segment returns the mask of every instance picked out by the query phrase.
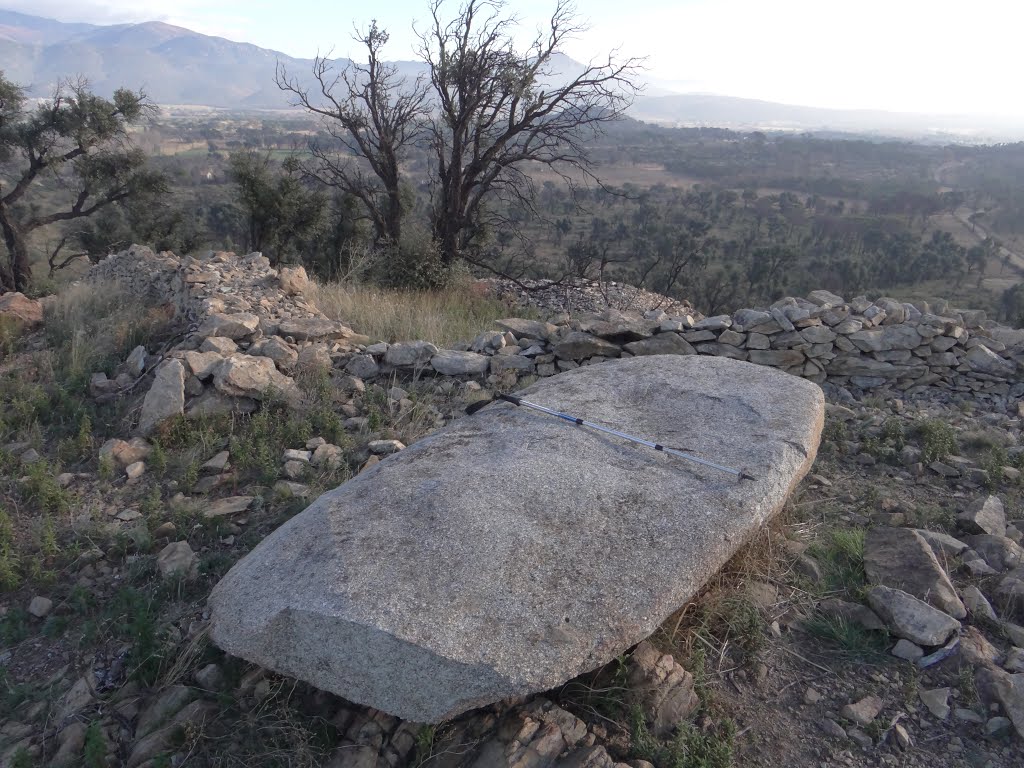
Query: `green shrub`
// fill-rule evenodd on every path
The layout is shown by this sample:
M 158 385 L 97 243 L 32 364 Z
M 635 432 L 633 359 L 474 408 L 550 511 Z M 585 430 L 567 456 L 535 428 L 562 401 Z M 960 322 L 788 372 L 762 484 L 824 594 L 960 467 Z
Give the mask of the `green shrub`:
M 941 419 L 921 419 L 915 425 L 915 431 L 922 444 L 922 459 L 926 464 L 936 461 L 940 461 L 957 451 L 957 444 L 956 433 L 950 425 Z
M 382 254 L 377 266 L 377 282 L 386 287 L 417 290 L 433 290 L 445 287 L 452 278 L 451 270 L 445 265 L 437 244 L 427 231 L 415 228 L 408 228 L 397 248 L 392 247 Z

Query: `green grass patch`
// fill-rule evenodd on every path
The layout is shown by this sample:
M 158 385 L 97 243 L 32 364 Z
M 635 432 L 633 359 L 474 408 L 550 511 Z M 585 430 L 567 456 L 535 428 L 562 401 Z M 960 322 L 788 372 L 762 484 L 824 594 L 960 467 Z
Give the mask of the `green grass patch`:
M 825 591 L 842 591 L 859 598 L 867 579 L 864 570 L 864 547 L 865 533 L 863 529 L 852 528 L 848 529 L 838 528 L 830 531 L 819 541 L 811 545 L 807 552 L 821 564 L 824 577 L 823 583 L 819 586 Z
M 732 764 L 734 748 L 735 726 L 731 719 L 726 718 L 706 729 L 700 729 L 689 723 L 680 724 L 673 739 L 667 742 L 660 741 L 649 731 L 642 710 L 635 706 L 630 712 L 631 744 L 634 756 L 652 763 L 658 768 L 727 768 Z
M 840 617 L 818 615 L 807 621 L 804 625 L 809 634 L 839 650 L 850 657 L 861 660 L 876 660 L 885 657 L 888 646 L 888 636 L 883 632 L 868 630 L 856 623 Z

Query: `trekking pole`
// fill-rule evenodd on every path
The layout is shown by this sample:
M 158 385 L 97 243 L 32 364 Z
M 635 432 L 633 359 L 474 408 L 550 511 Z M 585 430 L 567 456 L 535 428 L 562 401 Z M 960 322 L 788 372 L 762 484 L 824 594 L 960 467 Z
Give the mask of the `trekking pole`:
M 538 411 L 574 424 L 616 436 L 625 440 L 676 456 L 683 459 L 736 476 L 741 480 L 755 480 L 753 476 L 744 471 L 714 463 L 678 449 L 669 447 L 607 427 L 527 401 L 513 395 L 501 393 L 497 393 L 494 398 L 508 402 L 514 405 Z M 488 403 L 484 402 L 470 407 L 466 412 L 474 413 Z

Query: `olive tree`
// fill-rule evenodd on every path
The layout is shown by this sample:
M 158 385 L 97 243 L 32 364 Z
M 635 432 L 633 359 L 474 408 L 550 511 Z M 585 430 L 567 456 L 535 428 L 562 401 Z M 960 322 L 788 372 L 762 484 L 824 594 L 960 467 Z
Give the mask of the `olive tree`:
M 151 109 L 145 94 L 120 88 L 109 100 L 93 94 L 85 80 L 60 83 L 52 97 L 31 109 L 24 92 L 0 73 L 0 230 L 8 258 L 0 263 L 0 290 L 24 290 L 33 276 L 27 243 L 33 232 L 45 226 L 88 217 L 108 206 L 143 192 L 160 192 L 165 188 L 162 176 L 146 169 L 144 152 L 132 145 L 128 127 L 142 120 Z

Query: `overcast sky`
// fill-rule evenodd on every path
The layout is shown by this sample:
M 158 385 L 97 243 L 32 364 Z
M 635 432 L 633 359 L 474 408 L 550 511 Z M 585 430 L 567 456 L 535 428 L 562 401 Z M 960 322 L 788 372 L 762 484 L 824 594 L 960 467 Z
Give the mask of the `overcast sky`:
M 679 90 L 708 92 L 824 107 L 882 109 L 900 111 L 1024 116 L 1018 37 L 1024 21 L 1024 3 L 1015 0 L 715 0 L 577 0 L 580 14 L 592 28 L 567 48 L 566 53 L 582 61 L 618 46 L 625 55 L 647 57 L 650 78 L 676 83 Z M 312 0 L 154 0 L 0 0 L 0 7 L 70 21 L 116 23 L 158 20 L 307 58 L 333 47 L 338 55 L 349 53 L 352 22 L 367 23 L 373 16 L 393 34 L 387 58 L 412 59 L 412 21 L 425 19 L 427 0 L 386 0 L 377 3 Z M 554 5 L 553 1 L 517 0 L 508 4 L 522 18 L 524 31 L 532 32 Z

